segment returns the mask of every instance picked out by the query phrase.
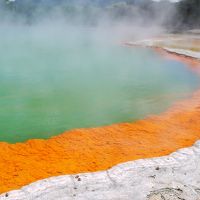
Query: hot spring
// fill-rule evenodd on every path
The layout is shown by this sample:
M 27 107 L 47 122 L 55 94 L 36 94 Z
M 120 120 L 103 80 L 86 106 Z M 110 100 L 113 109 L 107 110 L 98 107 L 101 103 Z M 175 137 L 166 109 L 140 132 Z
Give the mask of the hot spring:
M 61 30 L 54 29 L 27 27 L 19 27 L 7 27 L 0 30 L 0 140 L 13 143 L 27 140 L 33 138 L 47 138 L 51 136 L 56 135 L 70 129 L 78 128 L 102 126 L 122 122 L 129 122 L 140 119 L 152 114 L 157 114 L 163 112 L 177 100 L 189 96 L 199 85 L 199 78 L 182 63 L 165 59 L 150 49 L 134 48 L 130 48 L 120 45 L 120 41 L 112 40 L 112 35 L 101 34 L 101 36 L 91 29 L 81 29 L 77 30 L 64 28 Z

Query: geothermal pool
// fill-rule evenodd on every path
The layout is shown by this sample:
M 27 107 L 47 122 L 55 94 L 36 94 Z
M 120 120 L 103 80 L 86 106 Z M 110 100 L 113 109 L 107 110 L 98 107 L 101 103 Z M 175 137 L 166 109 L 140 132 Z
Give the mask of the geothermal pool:
M 114 40 L 106 35 L 100 36 L 90 30 L 79 30 L 79 31 L 64 29 L 58 31 L 54 29 L 23 27 L 8 28 L 0 29 L 0 141 L 5 141 L 13 143 L 27 140 L 33 138 L 46 138 L 61 133 L 66 130 L 85 127 L 93 127 L 122 122 L 129 122 L 146 117 L 151 114 L 156 114 L 164 111 L 173 104 L 176 100 L 187 97 L 199 86 L 200 81 L 198 77 L 182 63 L 177 61 L 168 60 L 160 56 L 152 50 L 148 49 L 134 48 L 129 48 L 121 45 Z

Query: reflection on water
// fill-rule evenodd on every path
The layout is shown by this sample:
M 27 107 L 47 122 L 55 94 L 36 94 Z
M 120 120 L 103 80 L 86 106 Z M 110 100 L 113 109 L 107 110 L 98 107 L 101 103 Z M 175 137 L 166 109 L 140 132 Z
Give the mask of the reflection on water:
M 138 119 L 143 118 L 149 114 L 158 113 L 164 111 L 176 100 L 184 97 L 189 94 L 198 87 L 199 82 L 198 78 L 181 63 L 173 61 L 165 60 L 152 51 L 147 49 L 129 48 L 120 46 L 115 43 L 109 42 L 101 38 L 89 35 L 87 31 L 82 31 L 70 33 L 66 31 L 36 31 L 28 29 L 20 29 L 13 31 L 0 31 L 1 36 L 0 39 L 0 140 L 12 142 L 23 141 L 32 138 L 46 138 L 72 128 L 91 127 L 105 125 L 120 122 L 126 122 Z

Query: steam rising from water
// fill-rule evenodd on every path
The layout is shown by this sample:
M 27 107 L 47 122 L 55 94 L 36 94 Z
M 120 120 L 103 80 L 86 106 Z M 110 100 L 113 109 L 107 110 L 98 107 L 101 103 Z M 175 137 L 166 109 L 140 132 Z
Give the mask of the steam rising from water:
M 173 17 L 176 11 L 176 5 L 165 1 L 158 3 L 156 3 L 150 0 L 148 2 L 144 0 L 138 1 L 116 1 L 108 0 L 110 1 L 98 0 L 92 1 L 88 0 L 62 1 L 63 0 L 55 1 L 51 0 L 41 1 L 42 0 L 32 1 L 19 0 L 5 4 L 3 0 L 0 4 L 0 27 L 9 26 L 19 26 L 26 25 L 24 26 L 34 27 L 39 30 L 41 29 L 55 29 L 59 28 L 59 32 L 67 29 L 71 31 L 71 27 L 76 27 L 77 30 L 83 27 L 92 27 L 94 32 L 101 38 L 101 35 L 106 34 L 109 40 L 114 38 L 119 41 L 125 39 L 125 40 L 142 38 L 160 34 L 166 31 L 166 27 Z
M 21 141 L 31 138 L 46 138 L 52 135 L 60 133 L 68 129 L 103 125 L 126 121 L 131 121 L 145 117 L 146 115 L 163 111 L 175 100 L 185 96 L 196 88 L 199 83 L 197 77 L 177 62 L 165 61 L 151 51 L 137 48 L 130 49 L 121 45 L 122 41 L 139 39 L 163 32 L 161 25 L 162 18 L 153 24 L 139 18 L 126 18 L 115 20 L 107 14 L 99 13 L 100 18 L 93 23 L 82 23 L 81 14 L 70 20 L 65 18 L 59 7 L 46 14 L 42 13 L 29 22 L 22 16 L 14 18 L 12 14 L 6 14 L 0 23 L 0 136 L 0 140 L 5 140 L 11 142 Z
M 53 26 L 49 24 L 26 26 L 7 26 L 0 30 L 1 39 L 0 54 L 0 109 L 0 140 L 4 140 L 12 142 L 21 141 L 31 138 L 45 138 L 72 128 L 91 127 L 121 122 L 127 122 L 142 118 L 148 114 L 157 113 L 163 111 L 176 100 L 186 96 L 196 88 L 199 82 L 197 77 L 179 62 L 168 61 L 164 60 L 155 53 L 148 49 L 130 48 L 121 45 L 117 39 L 119 37 L 106 30 L 91 27 L 63 26 L 53 23 Z

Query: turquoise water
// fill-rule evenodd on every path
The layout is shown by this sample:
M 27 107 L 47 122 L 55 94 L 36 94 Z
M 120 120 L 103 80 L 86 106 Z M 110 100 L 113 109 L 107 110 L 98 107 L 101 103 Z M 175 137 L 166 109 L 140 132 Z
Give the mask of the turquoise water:
M 6 29 L 0 30 L 0 140 L 14 143 L 32 138 L 47 138 L 73 128 L 92 127 L 106 125 L 121 122 L 128 122 L 143 118 L 150 114 L 155 114 L 166 110 L 173 102 L 190 94 L 199 86 L 199 78 L 193 73 L 183 64 L 179 62 L 167 60 L 161 57 L 150 49 L 132 48 L 122 46 L 115 41 L 108 39 L 105 35 L 101 38 L 96 34 L 91 34 L 91 31 L 79 30 L 80 31 L 61 30 L 63 31 L 17 27 L 16 29 L 11 27 Z

